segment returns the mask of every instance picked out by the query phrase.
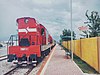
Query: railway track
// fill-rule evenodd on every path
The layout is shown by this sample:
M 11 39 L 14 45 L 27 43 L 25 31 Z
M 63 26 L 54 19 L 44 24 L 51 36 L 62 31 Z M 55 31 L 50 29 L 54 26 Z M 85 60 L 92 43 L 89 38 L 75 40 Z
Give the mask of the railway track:
M 8 56 L 6 55 L 2 55 L 4 56 L 0 56 L 0 58 Z
M 33 66 L 29 68 L 29 70 L 23 75 L 27 75 L 35 68 Z
M 23 69 L 27 69 L 26 68 L 26 66 L 22 67 L 24 66 L 16 66 L 16 67 L 5 73 L 4 75 L 16 75 L 16 72 L 19 72 L 20 73 Z M 23 75 L 27 75 L 35 68 L 32 66 L 28 66 L 27 68 L 30 68 L 25 72 L 23 72 Z M 18 70 L 19 70 L 20 71 L 18 71 Z
M 18 67 L 17 65 L 16 67 L 5 73 L 4 75 L 11 75 Z
M 31 65 L 25 66 L 27 65 L 22 66 L 24 65 L 16 65 L 12 67 L 14 68 L 10 69 L 8 69 L 2 74 L 4 75 L 28 75 L 32 73 L 33 75 L 33 73 L 36 74 L 39 70 L 42 64 L 43 64 L 44 58 L 42 60 L 42 62 L 41 62 L 35 67 Z M 51 50 L 53 48 L 52 46 Z M 1 56 L 4 57 L 6 56 Z M 12 66 L 12 65 L 11 64 L 11 66 Z M 10 70 L 10 71 L 9 72 L 9 70 Z M 6 74 L 4 74 L 4 73 L 5 73 Z
M 0 56 L 0 61 L 2 61 L 7 59 L 7 55 L 3 55 L 5 56 Z

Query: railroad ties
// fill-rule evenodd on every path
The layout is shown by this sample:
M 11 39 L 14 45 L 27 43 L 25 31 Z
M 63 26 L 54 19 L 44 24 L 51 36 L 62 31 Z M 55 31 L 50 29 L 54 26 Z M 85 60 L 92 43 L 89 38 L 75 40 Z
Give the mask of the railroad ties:
M 0 56 L 0 61 L 7 60 L 7 55 L 3 55 L 5 56 Z
M 14 68 L 7 72 L 4 75 L 12 75 L 15 74 L 16 75 L 16 72 L 19 72 L 20 75 L 20 71 L 22 71 L 22 69 L 27 69 L 27 71 L 23 72 L 24 75 L 28 75 L 33 70 L 34 66 L 18 66 L 18 65 Z M 28 69 L 27 68 L 28 68 Z

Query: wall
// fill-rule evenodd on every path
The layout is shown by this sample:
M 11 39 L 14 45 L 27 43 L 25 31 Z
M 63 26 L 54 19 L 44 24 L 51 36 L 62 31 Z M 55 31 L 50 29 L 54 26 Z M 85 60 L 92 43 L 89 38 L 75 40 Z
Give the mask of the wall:
M 93 38 L 89 38 L 77 40 L 74 40 L 72 44 L 73 48 L 72 48 L 75 55 L 76 55 L 82 59 L 84 61 L 92 67 L 97 71 L 100 73 L 100 37 L 97 38 L 97 37 Z M 71 50 L 70 46 L 71 48 L 71 42 L 69 41 L 63 41 L 63 43 L 62 43 L 64 47 L 70 50 Z

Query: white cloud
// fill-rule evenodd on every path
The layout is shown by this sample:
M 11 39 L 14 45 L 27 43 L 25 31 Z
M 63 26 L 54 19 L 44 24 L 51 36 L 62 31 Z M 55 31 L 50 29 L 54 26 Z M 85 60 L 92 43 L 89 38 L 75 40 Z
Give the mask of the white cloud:
M 55 0 L 30 0 L 32 1 L 28 0 L 18 0 L 20 1 L 11 0 L 7 1 L 9 0 L 4 0 L 0 2 L 0 7 L 1 5 L 0 10 L 1 10 L 0 17 L 1 15 L 0 20 L 0 26 L 1 24 L 0 30 L 0 34 L 2 34 L 2 37 L 1 35 L 0 40 L 3 40 L 5 36 L 5 39 L 9 39 L 7 38 L 12 34 L 16 34 L 16 30 L 17 28 L 16 24 L 16 20 L 18 17 L 29 16 L 36 18 L 36 19 L 46 27 L 47 27 L 48 31 L 54 36 L 54 39 L 56 35 L 57 36 L 59 37 L 60 33 L 59 35 L 59 31 L 61 34 L 61 31 L 66 23 L 66 22 L 65 18 L 67 18 L 70 16 L 66 17 L 65 17 L 68 12 L 68 14 L 69 14 L 68 10 L 69 11 L 68 7 L 69 9 L 68 3 L 69 5 L 68 1 L 64 0 L 59 0 L 61 1 Z M 4 31 L 7 30 L 9 31 Z M 51 31 L 54 30 L 53 32 Z
M 70 0 L 8 0 L 10 1 L 6 0 L 2 0 L 1 2 L 0 0 L 0 11 L 1 9 L 0 14 L 0 33 L 2 36 L 1 35 L 0 40 L 4 40 L 9 38 L 8 37 L 12 34 L 16 34 L 16 30 L 17 28 L 16 24 L 16 20 L 18 17 L 22 17 L 27 16 L 36 18 L 36 19 L 46 27 L 49 32 L 53 37 L 58 39 L 60 35 L 62 32 L 62 30 L 66 28 L 66 29 L 70 29 Z M 84 21 L 86 20 L 85 14 L 86 10 L 89 10 L 91 12 L 93 10 L 97 10 L 100 14 L 100 10 L 99 6 L 100 4 L 99 0 L 72 0 L 73 2 L 73 31 L 74 29 L 77 34 L 79 32 L 78 27 L 82 25 L 84 25 Z
M 73 7 L 73 29 L 77 34 L 78 38 L 79 37 L 80 31 L 79 32 L 78 27 L 83 26 L 85 26 L 84 22 L 88 21 L 87 20 L 86 16 L 85 15 L 86 10 L 89 10 L 88 14 L 90 14 L 91 11 L 98 11 L 100 15 L 100 7 L 99 9 L 100 1 L 98 0 L 73 0 L 73 5 L 72 3 Z

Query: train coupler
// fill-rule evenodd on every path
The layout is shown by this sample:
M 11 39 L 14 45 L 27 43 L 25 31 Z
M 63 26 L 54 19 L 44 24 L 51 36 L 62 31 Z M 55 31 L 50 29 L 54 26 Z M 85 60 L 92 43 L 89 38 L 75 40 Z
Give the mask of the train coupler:
M 31 54 L 29 57 L 29 61 L 33 63 L 32 64 L 38 63 L 37 62 L 37 55 L 35 54 Z

